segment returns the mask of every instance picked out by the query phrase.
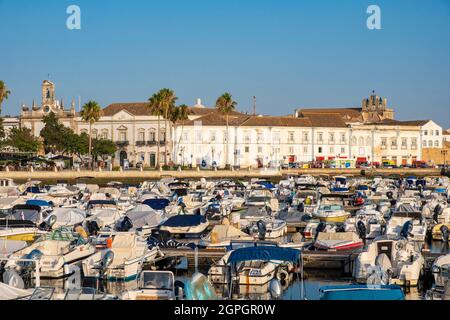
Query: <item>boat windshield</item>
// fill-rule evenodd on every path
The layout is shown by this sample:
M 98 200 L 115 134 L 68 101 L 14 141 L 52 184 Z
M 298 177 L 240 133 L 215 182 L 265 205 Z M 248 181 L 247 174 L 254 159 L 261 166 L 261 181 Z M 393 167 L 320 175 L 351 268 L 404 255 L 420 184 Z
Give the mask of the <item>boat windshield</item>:
M 12 216 L 14 220 L 24 220 L 28 221 L 37 222 L 39 219 L 39 212 L 35 210 L 31 209 L 17 209 L 13 211 Z
M 174 286 L 174 279 L 172 274 L 168 272 L 144 272 L 141 279 L 140 287 L 145 289 L 166 290 L 173 290 Z
M 334 211 L 343 210 L 343 207 L 340 205 L 333 204 L 331 205 L 321 205 L 319 209 L 319 210 L 328 211 Z

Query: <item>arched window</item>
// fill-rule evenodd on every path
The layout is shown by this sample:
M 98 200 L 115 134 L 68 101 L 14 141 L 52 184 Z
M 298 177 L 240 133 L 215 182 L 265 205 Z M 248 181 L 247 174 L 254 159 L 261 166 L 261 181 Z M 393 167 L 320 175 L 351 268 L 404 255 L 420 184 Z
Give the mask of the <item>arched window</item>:
M 101 134 L 101 138 L 106 140 L 107 139 L 109 138 L 109 134 L 108 129 L 102 129 Z
M 356 137 L 352 137 L 351 144 L 354 146 L 358 145 L 357 144 L 357 138 Z
M 360 137 L 358 141 L 358 145 L 360 146 L 364 146 L 364 138 L 362 137 Z

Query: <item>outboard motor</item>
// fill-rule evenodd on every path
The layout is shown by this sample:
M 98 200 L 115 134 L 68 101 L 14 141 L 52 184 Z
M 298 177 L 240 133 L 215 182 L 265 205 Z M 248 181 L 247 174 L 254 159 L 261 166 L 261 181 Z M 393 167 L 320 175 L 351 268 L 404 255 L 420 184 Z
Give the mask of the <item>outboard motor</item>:
M 386 194 L 386 195 L 389 200 L 392 200 L 393 198 L 393 192 L 392 191 L 388 191 Z
M 96 221 L 88 221 L 87 224 L 87 228 L 90 235 L 97 235 L 100 230 L 100 229 Z
M 433 215 L 433 219 L 437 224 L 439 217 L 440 213 L 441 215 L 442 208 L 440 204 L 439 204 L 434 208 Z
M 122 232 L 127 232 L 133 228 L 133 224 L 131 220 L 128 216 L 125 216 L 120 222 L 116 228 L 117 228 L 117 231 Z
M 319 233 L 323 232 L 326 228 L 326 223 L 324 222 L 320 222 L 318 226 L 316 228 L 315 241 L 316 241 L 319 234 Z
M 265 240 L 267 230 L 266 223 L 262 220 L 261 220 L 256 223 L 259 235 L 260 240 Z
M 305 210 L 304 203 L 302 202 L 300 202 L 297 207 L 298 211 L 303 213 Z
M 51 231 L 52 229 L 52 228 L 56 222 L 57 218 L 55 215 L 51 215 L 48 219 L 47 221 L 44 221 L 40 224 L 38 228 L 41 230 L 46 231 Z
M 404 237 L 406 240 L 410 236 L 413 229 L 413 224 L 411 221 L 407 221 L 402 228 L 401 233 L 400 231 L 400 236 Z
M 209 205 L 206 211 L 205 217 L 206 216 L 208 220 L 220 221 L 222 217 L 221 209 L 221 205 L 219 203 L 215 202 Z
M 105 273 L 108 266 L 110 266 L 114 259 L 114 252 L 110 250 L 104 255 L 104 256 L 101 263 L 102 267 L 101 271 L 101 275 L 102 277 Z
M 359 220 L 357 224 L 357 228 L 358 236 L 364 241 L 364 245 L 366 244 L 366 240 L 367 230 L 366 226 L 363 221 Z

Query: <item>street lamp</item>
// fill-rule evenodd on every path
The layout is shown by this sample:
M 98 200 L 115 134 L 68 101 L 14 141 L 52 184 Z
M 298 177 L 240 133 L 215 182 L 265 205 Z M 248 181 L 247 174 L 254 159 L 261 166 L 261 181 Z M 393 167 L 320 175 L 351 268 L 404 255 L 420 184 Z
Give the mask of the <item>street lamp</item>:
M 441 150 L 441 154 L 444 158 L 444 166 L 445 170 L 447 168 L 446 161 L 446 156 L 448 152 L 448 150 Z

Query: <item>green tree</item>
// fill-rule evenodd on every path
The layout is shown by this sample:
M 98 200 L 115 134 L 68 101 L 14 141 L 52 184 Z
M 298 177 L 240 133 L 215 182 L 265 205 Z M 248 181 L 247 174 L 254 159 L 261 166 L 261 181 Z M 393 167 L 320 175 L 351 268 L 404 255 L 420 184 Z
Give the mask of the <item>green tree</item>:
M 230 166 L 228 159 L 229 136 L 229 114 L 235 111 L 237 106 L 237 102 L 233 100 L 232 95 L 229 93 L 225 93 L 217 99 L 216 103 L 216 107 L 221 114 L 225 115 L 226 119 L 226 137 L 225 141 L 226 147 L 226 167 L 229 168 Z
M 0 82 L 0 115 L 2 112 L 2 104 L 4 101 L 8 99 L 8 98 L 11 93 L 8 89 L 5 84 L 1 79 Z
M 39 151 L 40 145 L 40 141 L 36 138 L 34 136 L 29 128 L 11 128 L 6 144 L 9 146 L 16 148 L 21 152 L 33 152 L 35 153 Z
M 89 101 L 89 102 L 85 104 L 82 108 L 81 115 L 82 120 L 89 123 L 89 157 L 92 161 L 92 125 L 99 121 L 101 114 L 101 108 L 99 104 L 97 102 L 93 101 Z M 92 166 L 92 162 L 90 160 L 90 166 Z
M 41 130 L 40 135 L 43 139 L 44 147 L 46 152 L 50 152 L 54 153 L 58 152 L 62 152 L 69 138 L 69 132 L 64 125 L 59 122 L 57 117 L 54 112 L 50 112 L 49 114 L 43 117 L 44 128 Z
M 100 157 L 110 156 L 114 156 L 117 150 L 116 144 L 112 141 L 107 139 L 97 139 L 93 140 L 93 149 L 92 153 L 95 158 Z

